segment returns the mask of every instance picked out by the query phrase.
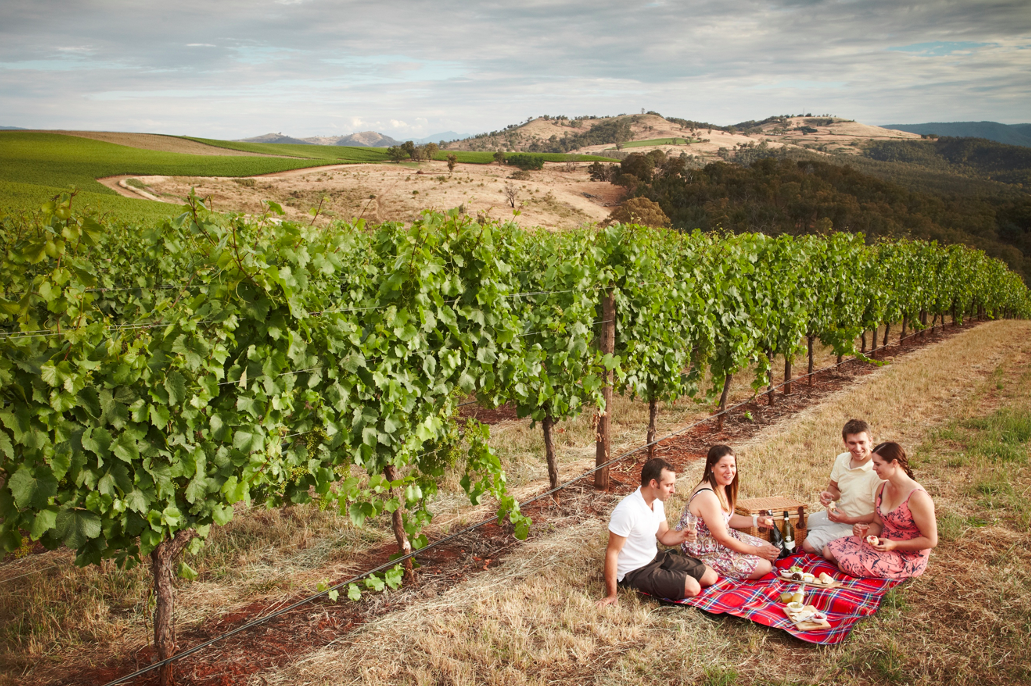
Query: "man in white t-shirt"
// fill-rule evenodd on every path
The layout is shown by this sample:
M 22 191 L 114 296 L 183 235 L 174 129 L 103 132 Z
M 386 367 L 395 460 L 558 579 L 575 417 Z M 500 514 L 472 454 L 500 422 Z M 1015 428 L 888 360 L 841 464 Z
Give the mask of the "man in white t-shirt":
M 675 474 L 671 465 L 660 458 L 654 458 L 645 463 L 642 469 L 640 488 L 622 500 L 612 512 L 609 527 L 609 540 L 605 556 L 604 575 L 607 595 L 598 602 L 599 607 L 616 603 L 618 586 L 635 588 L 656 597 L 674 599 L 696 596 L 703 587 L 711 585 L 717 581 L 716 573 L 699 560 L 669 551 L 658 552 L 656 540 L 666 546 L 675 546 L 695 538 L 694 529 L 679 531 L 670 529 L 665 514 L 663 502 L 675 492 Z
M 838 455 L 833 466 L 827 489 L 820 493 L 820 502 L 828 511 L 814 513 L 808 519 L 807 537 L 801 545 L 806 552 L 819 555 L 827 544 L 838 538 L 853 535 L 853 524 L 873 522 L 874 500 L 880 480 L 872 469 L 872 437 L 869 425 L 864 420 L 851 419 L 844 425 L 842 436 L 847 452 Z

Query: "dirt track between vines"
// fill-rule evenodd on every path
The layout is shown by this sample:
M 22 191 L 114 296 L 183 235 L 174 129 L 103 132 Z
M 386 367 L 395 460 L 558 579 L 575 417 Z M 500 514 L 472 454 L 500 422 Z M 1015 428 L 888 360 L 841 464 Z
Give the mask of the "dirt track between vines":
M 360 602 L 317 600 L 191 655 L 176 664 L 177 685 L 204 686 L 245 683 L 249 676 L 288 665 L 309 653 L 337 641 L 370 620 L 442 593 L 472 576 L 502 564 L 512 548 L 520 543 L 511 535 L 511 527 L 491 523 L 418 556 L 418 582 L 393 592 L 366 595 Z M 729 412 L 721 432 L 713 419 L 659 443 L 655 452 L 680 470 L 704 455 L 709 446 L 716 442 L 740 445 L 771 426 L 784 422 L 877 369 L 874 365 L 851 359 L 837 368 L 816 373 L 811 386 L 806 380 L 794 382 L 791 396 L 778 391 L 772 407 L 764 394 Z M 648 457 L 643 449 L 610 468 L 610 490 L 597 492 L 590 477 L 561 492 L 558 504 L 545 497 L 522 510 L 533 518 L 531 538 L 546 536 L 559 524 L 564 526 L 593 517 L 604 519 L 619 498 L 635 489 L 640 466 Z M 275 603 L 257 602 L 235 609 L 203 627 L 182 632 L 176 637 L 181 651 L 304 598 L 307 594 L 297 593 Z M 135 652 L 135 658 L 61 669 L 61 675 L 44 683 L 83 685 L 101 684 L 151 663 L 154 651 L 146 645 Z M 913 338 L 877 351 L 876 359 L 887 360 L 947 338 L 978 324 L 974 323 Z M 349 562 L 352 569 L 369 569 L 387 562 L 394 546 L 384 545 L 368 550 Z M 516 419 L 510 408 L 488 410 L 470 407 L 463 413 L 493 424 Z M 126 683 L 141 685 L 157 684 L 156 671 Z M 334 584 L 347 580 L 347 576 L 330 580 Z M 541 484 L 537 492 L 546 490 L 547 484 Z

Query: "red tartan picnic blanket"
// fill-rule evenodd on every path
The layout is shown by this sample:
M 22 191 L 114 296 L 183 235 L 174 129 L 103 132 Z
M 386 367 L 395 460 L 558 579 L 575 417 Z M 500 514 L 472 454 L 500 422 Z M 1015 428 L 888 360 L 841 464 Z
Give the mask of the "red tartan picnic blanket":
M 887 591 L 899 583 L 897 580 L 849 577 L 822 558 L 803 552 L 775 562 L 775 571 L 759 580 L 751 581 L 736 581 L 724 578 L 695 597 L 681 600 L 663 600 L 671 603 L 693 606 L 710 613 L 738 616 L 768 626 L 784 630 L 802 640 L 818 644 L 838 644 L 848 636 L 856 622 L 875 613 Z M 805 586 L 805 602 L 826 613 L 831 629 L 802 632 L 788 619 L 778 598 L 782 592 L 799 589 L 799 584 L 783 581 L 776 575 L 779 569 L 786 569 L 796 564 L 817 577 L 823 571 L 844 584 L 841 588 L 823 589 Z

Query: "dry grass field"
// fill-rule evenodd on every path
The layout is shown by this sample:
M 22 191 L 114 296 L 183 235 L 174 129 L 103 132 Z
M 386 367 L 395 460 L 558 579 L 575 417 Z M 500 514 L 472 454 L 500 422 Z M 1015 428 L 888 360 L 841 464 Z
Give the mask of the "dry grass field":
M 862 377 L 786 422 L 772 424 L 739 448 L 744 496 L 783 493 L 813 503 L 838 449 L 839 426 L 851 415 L 867 416 L 876 427 L 877 437 L 898 439 L 916 456 L 917 476 L 937 501 L 942 539 L 925 576 L 894 591 L 876 618 L 860 624 L 850 640 L 836 649 L 815 648 L 777 631 L 732 618 L 711 617 L 690 608 L 665 606 L 624 593 L 618 607 L 599 612 L 592 603 L 601 593 L 601 563 L 607 513 L 619 497 L 602 496 L 602 512 L 573 512 L 538 526 L 531 541 L 513 546 L 501 562 L 449 586 L 425 582 L 365 601 L 379 608 L 368 623 L 321 648 L 298 645 L 293 656 L 251 676 L 252 684 L 341 683 L 738 683 L 973 683 L 975 673 L 993 675 L 998 682 L 1027 677 L 1031 589 L 1031 548 L 1019 533 L 1028 527 L 1028 398 L 1031 391 L 1031 323 L 999 322 L 982 325 L 908 354 Z M 0 685 L 65 683 L 85 668 L 117 660 L 147 660 L 150 604 L 147 569 L 75 568 L 67 551 L 54 551 L 0 564 Z M 314 590 L 315 584 L 360 570 L 361 553 L 391 540 L 384 520 L 357 530 L 348 520 L 308 505 L 280 510 L 240 510 L 231 524 L 215 531 L 207 548 L 188 562 L 201 576 L 178 589 L 177 621 L 181 634 Z M 540 491 L 546 480 L 540 431 L 524 420 L 508 420 L 492 426 L 492 441 L 503 457 L 513 491 L 523 497 Z M 593 417 L 586 416 L 558 425 L 561 477 L 568 478 L 594 464 Z M 457 474 L 452 475 L 437 503 L 430 539 L 489 513 L 457 495 Z M 643 444 L 647 405 L 617 398 L 613 423 L 614 451 Z M 706 407 L 685 400 L 660 412 L 660 432 L 676 429 L 708 414 Z M 675 514 L 698 475 L 695 467 L 680 476 L 678 500 L 668 506 Z M 1001 459 L 992 447 L 1014 426 L 1019 439 Z M 731 398 L 745 400 L 752 394 L 741 374 Z M 833 362 L 824 350 L 817 366 Z M 219 662 L 221 652 L 204 657 Z
M 192 188 L 217 210 L 262 214 L 265 199 L 281 203 L 289 220 L 310 222 L 309 210 L 323 204 L 319 222 L 361 217 L 370 222 L 414 220 L 422 209 L 446 210 L 456 208 L 470 216 L 484 215 L 502 219 L 513 218 L 513 209 L 521 213 L 513 219 L 522 226 L 541 226 L 553 229 L 575 228 L 585 223 L 602 221 L 622 199 L 623 188 L 604 182 L 591 182 L 586 164 L 547 163 L 544 170 L 527 172 L 495 165 L 459 164 L 452 175 L 444 162 L 424 162 L 417 164 L 346 164 L 291 171 L 249 178 L 140 176 L 101 179 L 111 188 L 128 197 L 153 197 L 179 204 Z M 514 188 L 516 207 L 512 208 L 505 194 L 506 187 Z M 129 188 L 117 184 L 124 179 Z

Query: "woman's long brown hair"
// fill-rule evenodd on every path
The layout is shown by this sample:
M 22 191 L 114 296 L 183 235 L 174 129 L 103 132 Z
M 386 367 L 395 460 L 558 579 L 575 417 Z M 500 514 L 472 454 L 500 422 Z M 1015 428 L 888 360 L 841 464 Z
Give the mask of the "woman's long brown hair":
M 712 468 L 725 456 L 730 455 L 734 457 L 736 467 L 736 458 L 731 447 L 720 444 L 711 447 L 707 454 L 705 466 L 700 483 L 708 483 L 727 511 L 733 514 L 738 494 L 739 474 L 736 469 L 734 478 L 725 490 L 725 497 L 716 481 Z
M 898 443 L 892 442 L 884 442 L 874 447 L 871 452 L 881 457 L 885 462 L 890 463 L 896 460 L 899 465 L 911 479 L 915 479 L 914 475 L 910 467 L 907 456 L 903 448 Z

